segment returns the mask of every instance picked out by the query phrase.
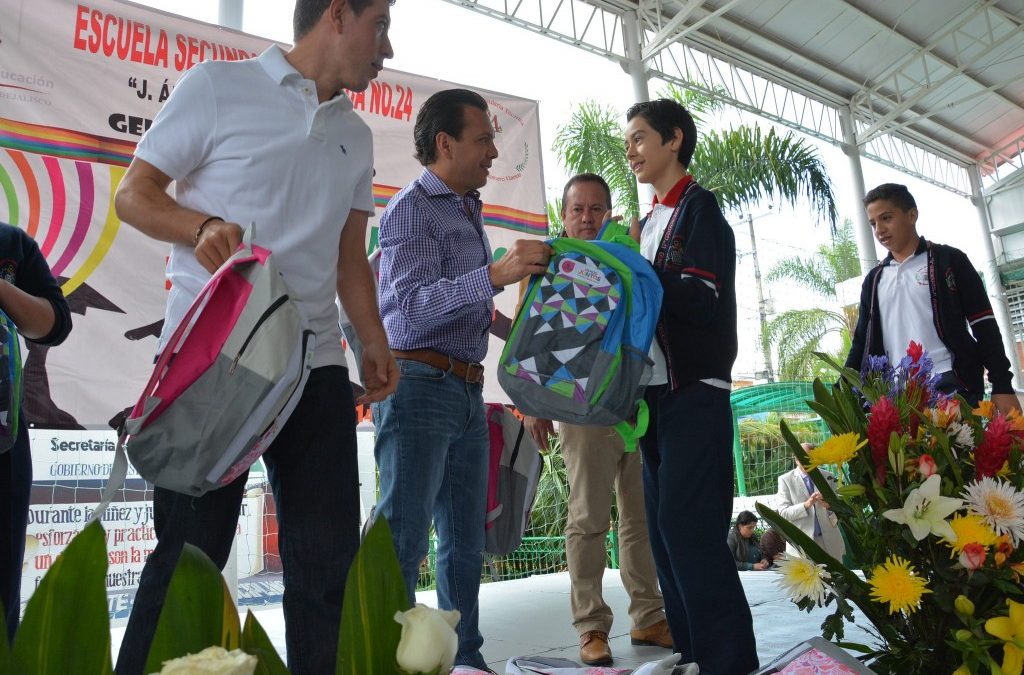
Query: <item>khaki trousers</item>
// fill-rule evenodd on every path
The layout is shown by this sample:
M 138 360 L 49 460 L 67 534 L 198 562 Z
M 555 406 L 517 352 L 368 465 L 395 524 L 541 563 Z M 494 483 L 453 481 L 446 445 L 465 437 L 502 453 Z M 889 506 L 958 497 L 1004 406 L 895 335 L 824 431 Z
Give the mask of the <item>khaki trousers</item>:
M 609 632 L 613 621 L 612 609 L 602 599 L 602 579 L 606 563 L 605 543 L 610 524 L 613 487 L 617 499 L 619 522 L 619 557 L 621 577 L 630 599 L 628 610 L 633 628 L 646 628 L 664 619 L 663 602 L 658 587 L 656 570 L 649 541 L 646 522 L 640 452 L 625 453 L 623 441 L 611 427 L 579 426 L 560 423 L 559 433 L 569 486 L 569 497 L 566 535 L 566 552 L 571 584 L 571 608 L 574 626 L 580 634 L 593 630 Z

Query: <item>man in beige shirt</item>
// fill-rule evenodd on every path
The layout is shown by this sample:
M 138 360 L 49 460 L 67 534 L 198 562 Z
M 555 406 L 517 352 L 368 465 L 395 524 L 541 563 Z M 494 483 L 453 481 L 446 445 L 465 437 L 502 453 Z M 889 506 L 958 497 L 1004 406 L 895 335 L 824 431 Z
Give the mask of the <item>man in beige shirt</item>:
M 614 616 L 602 597 L 602 580 L 606 558 L 605 543 L 609 529 L 613 490 L 616 495 L 619 519 L 619 553 L 621 577 L 630 599 L 631 637 L 633 645 L 649 645 L 672 648 L 672 641 L 665 617 L 647 530 L 640 456 L 638 452 L 626 453 L 622 439 L 612 427 L 559 424 L 559 436 L 570 489 L 566 530 L 566 553 L 571 585 L 571 608 L 574 626 L 580 635 L 580 658 L 587 665 L 610 665 L 613 657 L 607 640 Z M 585 240 L 595 239 L 611 210 L 611 194 L 606 182 L 596 174 L 579 174 L 568 181 L 563 194 L 561 215 L 567 236 Z M 547 449 L 554 430 L 551 420 L 526 417 L 526 427 L 540 447 Z

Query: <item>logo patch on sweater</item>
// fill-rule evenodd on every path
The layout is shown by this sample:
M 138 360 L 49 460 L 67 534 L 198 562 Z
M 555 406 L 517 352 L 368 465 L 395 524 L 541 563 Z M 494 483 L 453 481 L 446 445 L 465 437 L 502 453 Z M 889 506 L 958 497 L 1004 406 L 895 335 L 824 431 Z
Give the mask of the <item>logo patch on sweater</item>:
M 953 270 L 951 268 L 946 270 L 945 276 L 945 280 L 946 284 L 950 291 L 955 292 L 957 289 L 955 277 Z
M 673 237 L 666 255 L 667 264 L 675 266 L 683 266 L 683 257 L 682 244 L 681 240 Z

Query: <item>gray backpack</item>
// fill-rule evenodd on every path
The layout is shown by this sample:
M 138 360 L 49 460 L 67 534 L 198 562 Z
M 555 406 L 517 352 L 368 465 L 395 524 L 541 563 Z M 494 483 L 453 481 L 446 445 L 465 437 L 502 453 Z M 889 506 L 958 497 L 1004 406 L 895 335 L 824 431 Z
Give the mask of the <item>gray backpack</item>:
M 542 469 L 542 460 L 538 449 L 531 436 L 525 432 L 525 426 L 511 411 L 501 404 L 492 403 L 486 405 L 486 411 L 490 444 L 485 546 L 485 552 L 498 556 L 510 554 L 519 547 L 527 527 Z

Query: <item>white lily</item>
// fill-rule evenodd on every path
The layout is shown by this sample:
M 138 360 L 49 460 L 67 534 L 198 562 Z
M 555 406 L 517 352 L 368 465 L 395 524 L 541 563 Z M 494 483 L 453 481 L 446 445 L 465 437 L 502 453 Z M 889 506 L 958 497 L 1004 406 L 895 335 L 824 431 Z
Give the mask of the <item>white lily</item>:
M 940 474 L 934 474 L 925 480 L 923 484 L 909 493 L 902 508 L 887 510 L 882 515 L 886 518 L 909 527 L 914 538 L 919 541 L 924 539 L 930 533 L 954 542 L 957 537 L 946 519 L 953 513 L 963 507 L 963 500 L 939 495 L 941 480 Z

